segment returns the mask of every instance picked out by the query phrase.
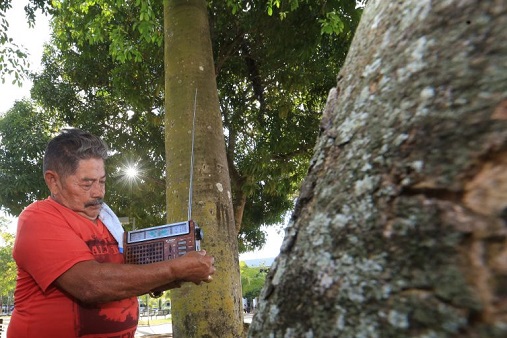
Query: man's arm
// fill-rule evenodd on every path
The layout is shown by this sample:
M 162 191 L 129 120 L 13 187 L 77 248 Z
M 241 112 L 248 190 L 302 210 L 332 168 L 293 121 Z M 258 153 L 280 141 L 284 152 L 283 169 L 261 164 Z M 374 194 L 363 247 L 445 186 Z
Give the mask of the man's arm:
M 141 295 L 168 285 L 177 285 L 182 282 L 191 282 L 198 284 L 211 281 L 211 276 L 215 271 L 213 257 L 206 255 L 205 251 L 191 252 L 181 257 L 175 259 L 149 264 L 138 265 L 128 264 L 100 263 L 92 260 L 79 262 L 62 274 L 55 282 L 58 287 L 82 302 L 92 304 L 113 301 Z

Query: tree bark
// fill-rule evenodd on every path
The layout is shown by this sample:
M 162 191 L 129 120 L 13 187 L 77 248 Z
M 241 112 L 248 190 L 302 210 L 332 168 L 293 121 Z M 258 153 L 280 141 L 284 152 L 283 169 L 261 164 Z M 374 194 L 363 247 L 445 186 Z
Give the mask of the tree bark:
M 237 237 L 234 222 L 230 183 L 212 54 L 206 0 L 165 0 L 164 5 L 165 47 L 165 81 L 166 85 L 165 120 L 167 175 L 167 194 L 168 222 L 187 220 L 190 178 L 190 164 L 192 149 L 192 130 L 195 94 L 197 90 L 195 132 L 192 218 L 204 231 L 203 249 L 215 257 L 216 274 L 210 284 L 202 285 L 184 284 L 182 288 L 171 291 L 173 315 L 172 324 L 175 337 L 241 337 L 243 333 L 243 316 L 238 256 Z
M 259 309 L 250 327 L 249 337 L 507 337 L 507 43 L 507 3 L 501 0 L 481 1 L 391 1 L 371 0 L 365 10 L 337 84 L 330 92 L 322 119 L 321 130 L 307 178 L 304 182 L 278 258 L 274 262 L 260 298 Z

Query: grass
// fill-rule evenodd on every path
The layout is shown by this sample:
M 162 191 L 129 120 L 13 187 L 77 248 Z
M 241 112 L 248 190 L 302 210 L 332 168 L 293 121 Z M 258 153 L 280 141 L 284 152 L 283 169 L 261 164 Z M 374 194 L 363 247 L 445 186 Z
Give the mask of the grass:
M 161 318 L 149 317 L 151 318 L 145 317 L 140 317 L 139 320 L 138 325 L 141 326 L 155 325 L 168 324 L 172 323 L 172 319 L 170 315 L 164 318 L 160 317 Z M 149 318 L 149 322 L 148 320 Z

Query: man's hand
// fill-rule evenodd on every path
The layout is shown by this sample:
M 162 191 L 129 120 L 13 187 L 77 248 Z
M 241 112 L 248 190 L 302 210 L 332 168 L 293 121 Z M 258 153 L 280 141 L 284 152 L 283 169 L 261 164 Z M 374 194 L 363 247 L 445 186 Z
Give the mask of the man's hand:
M 175 267 L 176 271 L 176 276 L 178 276 L 180 281 L 188 282 L 192 282 L 197 285 L 201 284 L 203 282 L 208 283 L 212 281 L 212 276 L 215 272 L 214 262 L 214 258 L 206 254 L 206 251 L 198 251 L 190 252 L 179 258 L 179 264 Z

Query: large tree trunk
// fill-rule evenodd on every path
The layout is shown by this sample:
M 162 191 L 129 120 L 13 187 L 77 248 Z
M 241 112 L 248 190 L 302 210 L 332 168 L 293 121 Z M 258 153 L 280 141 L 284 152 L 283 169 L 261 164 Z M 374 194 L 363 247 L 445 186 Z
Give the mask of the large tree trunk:
M 243 333 L 243 316 L 237 242 L 237 234 L 235 229 L 231 197 L 231 191 L 222 125 L 215 78 L 206 4 L 206 0 L 165 0 L 164 5 L 166 91 L 165 116 L 168 222 L 187 220 L 191 149 L 194 97 L 197 89 L 195 133 L 192 218 L 204 229 L 203 249 L 215 257 L 217 271 L 212 283 L 199 286 L 188 284 L 172 292 L 173 319 L 172 324 L 175 337 L 240 337 Z
M 315 153 L 279 255 L 272 267 L 268 280 L 261 295 L 260 306 L 249 331 L 250 337 L 507 337 L 507 43 L 507 4 L 504 0 L 488 1 L 396 1 L 372 0 L 368 4 L 335 88 L 330 92 Z

